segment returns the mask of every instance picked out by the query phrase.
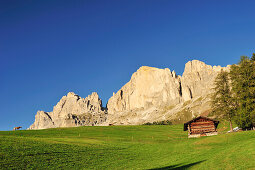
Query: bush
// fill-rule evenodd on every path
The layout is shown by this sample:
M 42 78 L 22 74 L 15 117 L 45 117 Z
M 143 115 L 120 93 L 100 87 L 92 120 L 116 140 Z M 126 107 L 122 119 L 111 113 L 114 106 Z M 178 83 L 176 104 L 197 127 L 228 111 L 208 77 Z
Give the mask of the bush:
M 172 122 L 168 120 L 163 120 L 165 121 L 155 121 L 152 123 L 148 122 L 143 124 L 144 125 L 172 125 Z

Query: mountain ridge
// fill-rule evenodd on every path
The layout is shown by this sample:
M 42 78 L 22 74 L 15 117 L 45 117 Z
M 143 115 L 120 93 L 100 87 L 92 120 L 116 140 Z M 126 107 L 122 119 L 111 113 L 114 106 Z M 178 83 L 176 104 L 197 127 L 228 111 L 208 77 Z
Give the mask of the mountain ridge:
M 197 60 L 193 60 L 186 63 L 184 71 L 182 76 L 176 74 L 174 70 L 172 71 L 168 68 L 160 69 L 155 67 L 141 66 L 136 72 L 132 74 L 130 81 L 123 86 L 109 99 L 105 108 L 102 107 L 102 101 L 96 92 L 94 92 L 84 99 L 72 92 L 70 92 L 60 100 L 58 104 L 54 107 L 52 112 L 48 112 L 38 111 L 35 118 L 35 122 L 28 129 L 40 129 L 56 127 L 60 127 L 104 125 L 114 124 L 119 125 L 133 125 L 162 120 L 178 120 L 178 116 L 187 119 L 199 115 L 206 111 L 210 110 L 209 101 L 210 100 L 208 96 L 212 93 L 212 89 L 215 77 L 222 69 L 226 71 L 230 71 L 230 64 L 226 67 L 208 65 L 201 61 Z M 178 113 L 186 114 L 186 116 L 178 115 Z M 65 107 L 65 102 L 70 103 Z

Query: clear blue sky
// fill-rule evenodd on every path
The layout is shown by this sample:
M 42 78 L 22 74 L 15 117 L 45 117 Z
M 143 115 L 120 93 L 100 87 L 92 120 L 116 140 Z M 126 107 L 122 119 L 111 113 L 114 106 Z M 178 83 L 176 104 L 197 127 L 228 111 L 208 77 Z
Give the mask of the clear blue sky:
M 51 0 L 0 0 L 0 102 L 0 130 L 10 130 L 15 126 L 22 126 L 26 128 L 33 123 L 37 110 L 52 111 L 54 105 L 69 91 L 73 91 L 81 96 L 85 97 L 94 91 L 98 92 L 105 106 L 108 99 L 129 80 L 133 72 L 143 65 L 165 68 L 167 67 L 181 75 L 186 62 L 193 59 L 197 59 L 212 65 L 225 65 L 236 63 L 241 55 L 250 55 L 254 52 L 255 42 L 255 14 L 254 9 L 255 1 L 215 0 L 187 1 L 175 0 L 106 0 L 99 1 L 95 0 L 86 1 L 66 0 L 55 1 Z

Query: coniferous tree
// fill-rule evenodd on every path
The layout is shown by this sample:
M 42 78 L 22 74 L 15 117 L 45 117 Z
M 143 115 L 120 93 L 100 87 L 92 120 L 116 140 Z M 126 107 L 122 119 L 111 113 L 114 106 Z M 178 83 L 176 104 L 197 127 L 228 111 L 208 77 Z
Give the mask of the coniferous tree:
M 230 86 L 229 75 L 226 71 L 221 70 L 221 71 L 216 78 L 215 81 L 214 86 L 215 84 L 214 91 L 215 91 L 213 95 L 212 96 L 212 112 L 217 115 L 220 116 L 222 116 L 229 121 L 230 126 L 230 130 L 233 131 L 232 123 L 232 119 L 234 114 L 235 104 L 234 100 L 233 100 Z
M 234 96 L 237 102 L 238 106 L 235 112 L 235 120 L 239 127 L 243 128 L 244 129 L 250 129 L 254 127 L 255 125 L 255 62 L 255 57 L 254 53 L 251 59 L 250 58 L 246 56 L 242 56 L 240 61 L 238 65 L 233 65 L 232 64 L 230 73 L 232 89 Z
M 251 58 L 251 61 L 255 62 L 255 54 L 254 52 Z

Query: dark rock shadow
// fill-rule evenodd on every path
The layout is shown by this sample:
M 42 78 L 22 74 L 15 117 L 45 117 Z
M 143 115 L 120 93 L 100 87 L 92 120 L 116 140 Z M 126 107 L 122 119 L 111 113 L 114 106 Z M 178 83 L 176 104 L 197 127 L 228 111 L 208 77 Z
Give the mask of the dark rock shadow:
M 187 169 L 197 164 L 204 162 L 205 160 L 201 161 L 200 161 L 184 165 L 180 164 L 173 165 L 165 167 L 157 168 L 149 169 L 152 170 L 178 170 Z

